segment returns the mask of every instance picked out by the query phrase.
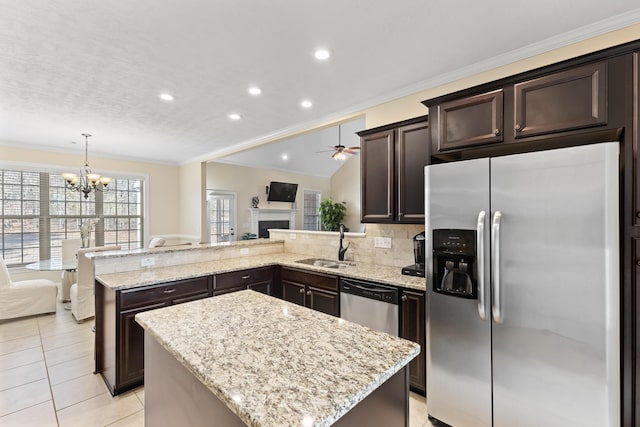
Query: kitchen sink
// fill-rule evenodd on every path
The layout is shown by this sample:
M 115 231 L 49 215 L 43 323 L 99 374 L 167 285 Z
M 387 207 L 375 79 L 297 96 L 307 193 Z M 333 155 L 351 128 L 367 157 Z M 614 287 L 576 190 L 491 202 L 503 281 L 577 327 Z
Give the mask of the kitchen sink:
M 329 260 L 325 259 L 313 258 L 305 259 L 295 261 L 298 263 L 321 267 L 336 269 L 343 269 L 354 266 L 355 264 L 350 262 Z

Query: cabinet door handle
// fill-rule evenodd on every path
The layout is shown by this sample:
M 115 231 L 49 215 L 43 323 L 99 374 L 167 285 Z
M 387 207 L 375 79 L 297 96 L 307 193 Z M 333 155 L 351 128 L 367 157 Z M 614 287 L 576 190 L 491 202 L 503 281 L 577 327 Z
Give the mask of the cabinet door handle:
M 298 291 L 302 294 L 306 293 L 305 292 L 305 289 L 303 288 Z
M 163 290 L 163 293 L 166 294 L 170 294 L 176 291 L 176 288 L 172 288 L 174 289 L 167 289 Z
M 241 277 L 243 280 L 250 279 L 251 276 L 250 275 L 246 275 Z
M 520 124 L 516 124 L 515 127 L 516 132 L 521 132 L 522 130 L 522 128 Z
M 307 297 L 308 296 L 311 296 L 311 291 L 310 290 L 306 292 Z
M 640 260 L 639 258 L 636 262 L 636 265 L 639 266 L 640 266 Z
M 409 299 L 408 298 L 406 295 L 403 295 L 401 298 L 402 301 L 405 302 Z
M 501 132 L 500 129 L 495 129 L 494 132 L 495 135 L 498 136 L 499 136 Z

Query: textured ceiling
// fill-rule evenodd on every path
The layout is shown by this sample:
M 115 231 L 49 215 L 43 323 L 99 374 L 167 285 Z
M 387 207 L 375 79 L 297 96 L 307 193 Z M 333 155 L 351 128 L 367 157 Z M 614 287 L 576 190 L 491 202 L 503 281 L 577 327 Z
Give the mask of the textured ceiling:
M 70 140 L 81 141 L 80 132 L 92 133 L 90 153 L 176 164 L 215 156 L 228 148 L 315 126 L 413 90 L 424 89 L 432 82 L 496 57 L 512 54 L 546 39 L 581 30 L 584 38 L 640 21 L 637 0 L 540 0 L 533 2 L 457 0 L 401 0 L 299 1 L 123 0 L 0 0 L 0 145 L 20 144 L 48 149 L 82 151 L 82 144 L 70 145 Z M 315 47 L 328 46 L 333 56 L 323 64 L 312 58 Z M 249 96 L 246 88 L 254 83 L 264 90 L 260 97 Z M 157 99 L 160 92 L 172 92 L 176 100 L 168 104 Z M 311 99 L 315 105 L 307 111 L 298 106 L 303 97 Z M 243 117 L 235 122 L 226 117 L 234 111 Z

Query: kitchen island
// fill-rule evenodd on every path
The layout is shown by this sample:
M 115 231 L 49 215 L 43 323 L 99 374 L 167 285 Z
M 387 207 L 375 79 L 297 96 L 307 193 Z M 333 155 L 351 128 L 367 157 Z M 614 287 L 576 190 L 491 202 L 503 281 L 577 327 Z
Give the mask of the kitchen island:
M 420 351 L 420 345 L 252 291 L 247 290 L 137 314 L 135 319 L 145 329 L 145 417 L 147 425 L 296 426 L 361 426 L 408 426 L 408 364 Z

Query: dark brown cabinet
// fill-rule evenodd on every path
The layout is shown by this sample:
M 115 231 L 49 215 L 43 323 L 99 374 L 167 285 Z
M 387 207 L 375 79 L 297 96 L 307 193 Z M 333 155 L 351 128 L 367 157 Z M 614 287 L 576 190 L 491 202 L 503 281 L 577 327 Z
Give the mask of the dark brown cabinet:
M 633 131 L 633 153 L 638 153 L 640 149 L 640 52 L 635 52 L 633 55 L 633 68 L 634 72 L 633 81 L 633 108 L 636 116 L 633 118 L 635 125 Z M 633 171 L 633 194 L 634 200 L 632 205 L 633 207 L 633 219 L 634 225 L 640 225 L 640 158 L 637 154 L 633 156 L 634 160 Z
M 599 62 L 519 83 L 514 84 L 515 116 L 513 132 L 515 138 L 522 138 L 530 136 L 552 133 L 607 124 L 607 62 Z
M 96 283 L 96 371 L 102 374 L 111 393 L 115 395 L 143 384 L 144 374 L 144 329 L 134 320 L 137 313 L 204 298 L 212 295 L 212 276 L 200 277 L 143 287 L 115 291 Z
M 430 161 L 429 127 L 426 115 L 418 118 L 357 133 L 361 138 L 361 221 L 365 223 L 422 223 L 424 219 L 424 168 Z
M 409 370 L 410 374 L 410 383 L 411 389 L 422 394 L 426 393 L 426 361 L 425 308 L 425 293 L 420 291 L 415 291 L 403 289 L 401 299 L 401 337 L 420 344 L 421 350 L 420 354 L 410 362 Z
M 496 90 L 491 92 L 445 102 L 437 106 L 436 110 L 438 127 L 437 138 L 437 146 L 440 151 L 493 143 L 503 141 L 503 90 Z
M 388 130 L 361 137 L 361 222 L 393 222 L 393 203 L 395 134 L 395 130 Z
M 262 268 L 248 269 L 218 274 L 214 276 L 213 294 L 214 296 L 246 289 L 252 289 L 256 291 L 271 295 L 271 290 L 273 283 L 273 267 L 260 267 Z
M 335 316 L 340 316 L 340 305 L 339 296 L 338 277 L 336 276 L 283 267 L 281 273 L 282 298 L 287 301 Z

